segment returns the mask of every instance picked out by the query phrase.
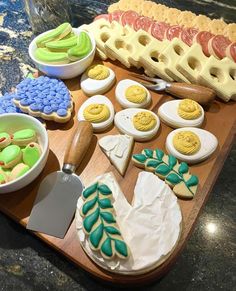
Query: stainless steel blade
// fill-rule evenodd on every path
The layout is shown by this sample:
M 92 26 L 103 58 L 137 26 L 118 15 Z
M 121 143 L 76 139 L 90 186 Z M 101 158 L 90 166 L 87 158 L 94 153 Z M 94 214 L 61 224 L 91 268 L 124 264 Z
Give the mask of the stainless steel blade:
M 83 190 L 83 185 L 80 179 L 77 175 L 73 174 L 67 174 L 61 171 L 57 171 L 52 173 L 45 177 L 40 186 L 38 192 L 30 217 L 29 221 L 27 225 L 27 229 L 45 233 L 59 238 L 63 238 L 69 226 L 74 215 L 76 209 L 76 205 L 77 201 Z

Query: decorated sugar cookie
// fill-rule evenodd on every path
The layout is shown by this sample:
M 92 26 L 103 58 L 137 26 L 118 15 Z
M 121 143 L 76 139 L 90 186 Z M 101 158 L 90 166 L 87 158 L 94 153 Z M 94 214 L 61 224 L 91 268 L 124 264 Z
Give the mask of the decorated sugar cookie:
M 132 137 L 128 135 L 108 135 L 99 139 L 99 145 L 103 151 L 110 160 L 113 165 L 114 165 L 121 175 L 124 175 L 129 162 L 132 149 L 134 141 L 133 142 L 133 137 Z
M 0 135 L 0 149 L 4 148 L 9 145 L 11 144 L 12 140 L 11 141 L 11 137 L 8 133 L 4 132 L 1 132 Z
M 118 225 L 116 221 L 116 213 L 115 213 L 112 201 L 112 191 L 107 185 L 102 183 L 96 182 L 87 188 L 83 191 L 82 195 L 84 202 L 80 210 L 80 213 L 83 218 L 83 229 L 88 238 L 90 245 L 91 249 L 95 251 L 99 251 L 105 259 L 111 259 L 117 256 L 122 259 L 127 259 L 129 256 L 129 249 L 123 238 Z
M 78 119 L 79 121 L 84 120 L 90 121 L 92 125 L 95 132 L 103 131 L 112 125 L 114 117 L 114 108 L 110 100 L 106 97 L 102 95 L 96 95 L 92 97 L 91 97 L 83 103 L 78 112 Z
M 27 165 L 23 163 L 20 163 L 16 165 L 12 170 L 9 175 L 9 180 L 12 181 L 22 176 L 29 171 L 30 167 Z
M 7 174 L 0 166 L 0 185 L 3 184 L 7 183 L 9 179 Z
M 81 88 L 85 94 L 90 96 L 93 95 L 98 94 L 102 94 L 106 92 L 111 88 L 115 81 L 115 74 L 113 70 L 101 64 L 95 64 L 91 66 L 90 66 L 82 76 L 81 79 Z
M 16 145 L 10 145 L 6 147 L 0 152 L 0 166 L 4 169 L 12 168 L 13 167 L 21 160 L 22 154 L 20 147 Z
M 180 160 L 191 164 L 200 162 L 206 159 L 216 150 L 218 143 L 217 138 L 211 133 L 205 130 L 197 128 L 191 127 L 185 127 L 187 128 L 182 128 L 174 130 L 167 136 L 166 143 L 166 148 L 169 153 L 174 156 Z
M 144 149 L 141 153 L 132 155 L 132 160 L 137 167 L 143 168 L 148 171 L 155 173 L 159 177 L 164 180 L 169 185 L 173 188 L 173 191 L 178 197 L 186 199 L 192 199 L 196 193 L 198 185 L 198 177 L 194 175 L 190 174 L 190 170 L 188 166 L 185 162 L 179 163 L 175 157 L 171 155 L 166 155 L 162 150 L 158 149 L 153 150 L 151 149 Z
M 34 165 L 39 159 L 41 155 L 41 151 L 40 147 L 37 143 L 33 142 L 29 144 L 25 147 L 26 148 L 22 150 L 23 154 L 23 162 L 30 167 L 33 167 Z
M 90 187 L 86 189 L 86 199 L 80 197 L 77 202 L 76 223 L 76 228 L 79 240 L 82 247 L 91 260 L 109 272 L 128 275 L 136 275 L 148 272 L 155 268 L 168 258 L 177 243 L 181 233 L 181 225 L 182 217 L 180 208 L 176 197 L 171 189 L 167 184 L 152 173 L 143 171 L 138 176 L 134 190 L 132 203 L 128 202 L 117 181 L 112 173 L 106 173 L 96 178 Z M 102 226 L 100 220 L 103 215 L 104 226 Z M 102 253 L 102 245 L 106 243 L 103 249 L 107 254 Z M 111 245 L 110 242 L 106 236 L 110 236 L 111 240 Z M 88 235 L 84 228 L 88 229 Z M 111 223 L 107 224 L 108 218 Z M 116 239 L 121 240 L 118 244 Z M 85 217 L 82 212 L 87 213 Z M 119 235 L 122 234 L 122 241 Z M 85 224 L 85 219 L 89 220 Z M 99 207 L 100 212 L 96 211 Z M 91 223 L 93 226 L 90 231 Z M 102 214 L 106 211 L 106 215 Z M 114 237 L 116 241 L 112 240 Z
M 143 109 L 133 108 L 129 108 L 118 112 L 115 116 L 115 124 L 118 129 L 123 133 L 127 134 L 134 137 L 135 140 L 140 141 L 144 141 L 149 140 L 155 136 L 159 128 L 160 123 L 159 119 L 156 114 L 151 111 Z
M 12 143 L 19 146 L 25 146 L 31 142 L 37 141 L 36 140 L 37 138 L 35 130 L 31 129 L 24 129 L 14 132 L 12 140 Z
M 70 93 L 66 86 L 62 81 L 57 79 L 45 76 L 41 76 L 35 79 L 26 78 L 20 83 L 16 86 L 17 90 L 13 100 L 15 105 L 19 108 L 24 112 L 35 117 L 40 117 L 46 120 L 52 120 L 56 122 L 63 123 L 69 121 L 71 116 L 71 113 L 73 109 L 73 104 Z
M 151 102 L 151 95 L 150 93 L 144 86 L 137 82 L 132 80 L 126 79 L 125 80 L 121 80 L 118 84 L 115 91 L 116 98 L 117 100 L 123 108 L 146 108 Z
M 196 101 L 189 99 L 184 99 L 182 100 L 174 100 L 166 102 L 160 106 L 159 110 L 158 111 L 158 115 L 163 122 L 170 126 L 174 128 L 179 128 L 188 126 L 195 127 L 200 127 L 204 120 L 204 111 L 202 107 Z

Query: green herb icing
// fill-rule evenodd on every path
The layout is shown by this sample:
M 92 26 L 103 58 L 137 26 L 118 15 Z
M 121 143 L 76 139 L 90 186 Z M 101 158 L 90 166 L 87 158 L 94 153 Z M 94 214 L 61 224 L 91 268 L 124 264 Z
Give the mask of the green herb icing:
M 190 178 L 186 180 L 184 174 L 189 173 L 189 168 L 187 164 L 183 162 L 179 164 L 177 160 L 174 156 L 170 155 L 165 155 L 163 151 L 157 148 L 155 151 L 149 149 L 145 149 L 139 154 L 135 154 L 132 156 L 132 160 L 140 165 L 141 164 L 149 170 L 159 175 L 174 186 L 182 182 L 186 185 L 192 195 L 196 194 L 190 187 L 197 186 L 199 182 L 198 177 L 194 175 L 190 175 Z M 176 170 L 175 166 L 178 164 L 178 168 Z M 167 160 L 163 158 L 167 156 Z M 168 162 L 164 161 L 168 160 Z
M 90 186 L 85 189 L 82 194 L 84 201 L 83 205 L 80 212 L 83 218 L 83 227 L 89 237 L 89 240 L 91 244 L 93 249 L 98 250 L 107 257 L 110 258 L 116 255 L 126 258 L 128 257 L 128 246 L 124 241 L 118 226 L 116 222 L 115 214 L 111 198 L 112 198 L 112 192 L 108 186 L 97 182 Z

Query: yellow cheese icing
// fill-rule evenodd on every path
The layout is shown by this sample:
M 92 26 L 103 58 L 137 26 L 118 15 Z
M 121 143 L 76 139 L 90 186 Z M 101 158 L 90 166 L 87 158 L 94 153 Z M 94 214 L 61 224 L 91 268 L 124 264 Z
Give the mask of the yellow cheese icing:
M 176 133 L 173 138 L 173 144 L 175 149 L 179 152 L 185 155 L 190 155 L 194 154 L 199 151 L 200 147 L 201 147 L 201 143 L 199 138 L 196 134 L 191 131 L 181 131 L 177 133 Z
M 85 108 L 83 112 L 83 117 L 84 115 L 85 120 L 89 121 L 93 123 L 99 123 L 107 120 L 110 116 L 110 111 L 107 105 L 103 104 L 91 104 Z
M 193 100 L 189 99 L 184 99 L 179 103 L 178 112 L 179 116 L 183 118 L 183 119 L 192 120 L 197 118 L 201 116 L 202 114 L 201 108 L 197 102 Z
M 110 73 L 109 69 L 103 65 L 97 64 L 95 64 L 88 68 L 87 73 L 88 77 L 92 79 L 99 80 L 103 80 L 109 77 Z
M 138 85 L 133 85 L 129 87 L 128 87 L 125 92 L 125 96 L 127 100 L 131 102 L 140 104 L 146 101 L 147 97 L 147 93 L 145 89 L 142 87 Z
M 140 131 L 148 131 L 152 129 L 156 126 L 157 122 L 157 121 L 154 115 L 148 112 L 144 111 L 143 111 L 134 115 L 133 120 L 133 124 L 136 129 Z

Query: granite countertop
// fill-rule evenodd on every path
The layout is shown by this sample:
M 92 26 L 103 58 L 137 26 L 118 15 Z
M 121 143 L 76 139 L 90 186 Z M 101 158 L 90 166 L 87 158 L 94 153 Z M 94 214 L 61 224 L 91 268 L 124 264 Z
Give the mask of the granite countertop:
M 185 248 L 170 272 L 160 280 L 148 287 L 142 288 L 143 290 L 232 290 L 236 287 L 235 246 L 235 212 L 236 198 L 235 194 L 236 182 L 235 176 L 236 156 L 236 145 L 234 144 L 214 187 L 209 199 L 198 220 L 194 231 Z M 118 287 L 108 286 L 96 281 L 81 269 L 76 267 L 61 256 L 4 215 L 0 213 L 0 290 L 26 290 L 114 290 Z M 11 90 L 20 80 L 30 72 L 34 72 L 35 70 L 27 55 L 27 47 L 33 35 L 20 0 L 0 0 L 0 95 Z M 213 1 L 209 0 L 182 0 L 180 1 L 158 1 L 171 6 L 186 10 L 193 10 L 197 13 L 204 13 L 213 17 L 222 17 L 228 22 L 235 21 L 236 0 Z M 75 1 L 68 1 L 72 3 L 74 15 L 73 21 L 78 23 L 89 22 L 96 12 L 100 13 L 106 10 L 106 5 L 112 1 Z M 78 5 L 82 5 L 83 9 L 78 10 Z

